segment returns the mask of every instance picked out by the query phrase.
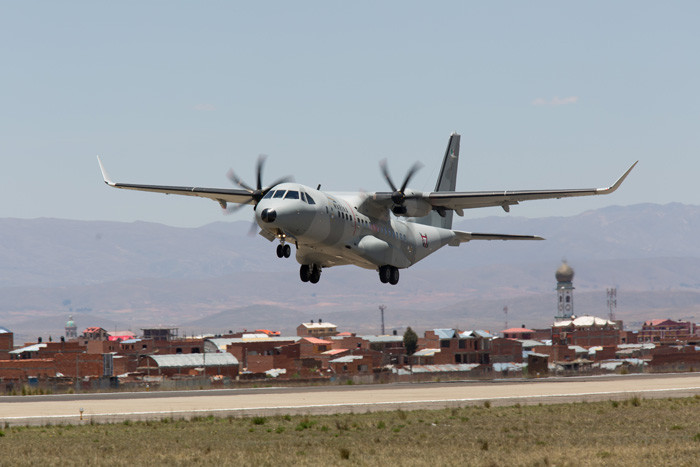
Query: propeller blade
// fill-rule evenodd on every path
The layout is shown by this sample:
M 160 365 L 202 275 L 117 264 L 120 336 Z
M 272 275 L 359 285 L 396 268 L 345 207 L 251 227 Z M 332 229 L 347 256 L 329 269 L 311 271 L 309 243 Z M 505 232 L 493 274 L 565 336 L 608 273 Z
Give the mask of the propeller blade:
M 229 169 L 228 173 L 227 171 L 227 176 L 231 182 L 252 193 L 254 190 L 241 179 L 237 176 L 233 170 L 234 169 Z
M 233 214 L 239 211 L 248 205 L 246 204 L 232 204 L 234 205 L 230 205 L 225 209 L 224 210 L 224 214 L 228 215 Z
M 399 191 L 402 193 L 404 193 L 407 186 L 410 180 L 416 172 L 422 168 L 423 166 L 420 162 L 416 162 L 409 170 Z
M 267 157 L 267 156 L 263 154 L 260 154 L 258 158 L 256 168 L 256 172 L 257 190 L 262 190 L 262 172 L 265 161 Z
M 266 188 L 263 190 L 265 193 L 271 189 L 272 188 L 282 183 L 291 182 L 294 180 L 292 176 L 286 176 L 280 178 L 276 180 Z
M 397 191 L 397 189 L 390 176 L 387 165 L 387 161 L 388 160 L 384 159 L 380 161 L 380 167 L 384 176 L 385 180 L 387 181 L 391 188 L 393 192 Z
M 258 230 L 258 226 L 256 221 L 254 217 L 253 220 L 251 223 L 249 230 L 247 234 L 249 236 L 253 236 L 257 234 Z

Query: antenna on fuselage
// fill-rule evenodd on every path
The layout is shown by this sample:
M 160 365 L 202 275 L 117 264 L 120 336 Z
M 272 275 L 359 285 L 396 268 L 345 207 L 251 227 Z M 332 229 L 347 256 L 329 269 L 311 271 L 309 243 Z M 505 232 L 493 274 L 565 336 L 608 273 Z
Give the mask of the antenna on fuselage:
M 321 187 L 321 186 L 320 182 L 317 187 L 317 191 L 319 191 Z

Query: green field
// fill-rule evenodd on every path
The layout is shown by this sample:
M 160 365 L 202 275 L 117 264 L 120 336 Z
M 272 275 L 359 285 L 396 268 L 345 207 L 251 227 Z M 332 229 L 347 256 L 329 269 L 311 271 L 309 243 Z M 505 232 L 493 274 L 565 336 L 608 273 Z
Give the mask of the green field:
M 558 465 L 698 465 L 700 461 L 700 395 L 693 398 L 658 400 L 632 398 L 626 401 L 535 406 L 492 407 L 487 402 L 483 406 L 429 411 L 403 411 L 323 416 L 285 416 L 242 418 L 200 418 L 189 421 L 166 419 L 155 422 L 128 422 L 112 425 L 6 427 L 0 430 L 0 465 L 136 465 L 148 463 L 156 465 L 286 465 Z

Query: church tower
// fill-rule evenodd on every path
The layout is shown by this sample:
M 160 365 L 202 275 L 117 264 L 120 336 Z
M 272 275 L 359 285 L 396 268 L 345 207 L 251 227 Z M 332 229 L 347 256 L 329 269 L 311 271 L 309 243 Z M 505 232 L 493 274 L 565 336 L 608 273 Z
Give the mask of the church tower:
M 74 339 L 78 337 L 77 334 L 77 327 L 73 319 L 73 317 L 71 314 L 68 321 L 65 326 L 65 336 L 66 340 Z
M 557 314 L 555 317 L 555 321 L 567 320 L 574 318 L 573 283 L 574 271 L 567 263 L 565 260 L 562 264 L 556 271 L 555 276 L 557 283 L 556 289 L 557 293 Z

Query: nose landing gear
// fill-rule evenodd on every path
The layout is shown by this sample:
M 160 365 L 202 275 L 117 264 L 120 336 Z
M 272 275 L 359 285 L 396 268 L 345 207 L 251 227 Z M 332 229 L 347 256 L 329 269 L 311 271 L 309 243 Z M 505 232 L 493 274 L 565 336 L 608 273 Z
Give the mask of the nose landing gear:
M 291 247 L 287 244 L 281 244 L 277 246 L 276 253 L 279 259 L 280 257 L 289 258 L 291 254 Z

